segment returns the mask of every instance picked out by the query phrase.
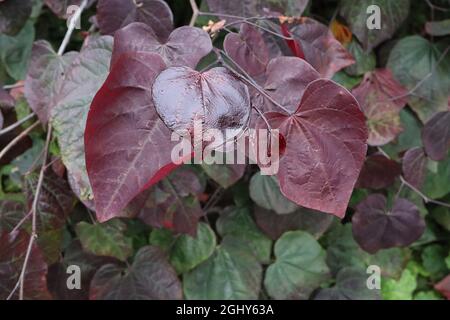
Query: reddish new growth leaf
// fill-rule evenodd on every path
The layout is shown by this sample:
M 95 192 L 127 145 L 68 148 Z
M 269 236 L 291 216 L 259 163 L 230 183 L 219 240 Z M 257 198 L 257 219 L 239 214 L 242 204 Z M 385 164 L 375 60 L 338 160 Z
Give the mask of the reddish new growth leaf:
M 357 183 L 357 188 L 380 189 L 386 188 L 393 184 L 398 176 L 401 174 L 401 166 L 396 162 L 388 158 L 381 154 L 375 154 L 368 157 L 365 162 Z
M 450 147 L 450 110 L 445 112 L 440 112 L 433 116 L 425 125 L 422 134 L 422 138 L 424 146 L 426 153 L 432 160 L 439 161 L 444 160 Z
M 162 40 L 157 37 L 152 27 L 142 23 L 133 23 L 115 32 L 113 54 L 111 62 L 112 67 L 123 53 L 131 51 L 136 52 L 148 52 L 157 53 L 161 56 L 168 67 L 175 66 L 187 66 L 193 68 L 197 66 L 198 62 L 212 50 L 212 43 L 208 34 L 201 29 L 186 26 L 175 29 L 166 39 Z
M 137 253 L 133 263 L 128 269 L 114 264 L 108 264 L 99 269 L 92 280 L 90 291 L 90 299 L 95 300 L 155 300 L 182 299 L 182 291 L 181 284 L 174 269 L 167 260 L 166 256 L 158 247 L 148 246 L 140 249 Z
M 171 160 L 171 151 L 174 144 L 170 139 L 171 133 L 158 116 L 152 101 L 151 86 L 155 78 L 166 67 L 160 55 L 152 53 L 126 53 L 117 61 L 103 86 L 97 94 L 92 103 L 88 116 L 85 134 L 86 160 L 87 168 L 95 199 L 96 211 L 99 221 L 105 221 L 116 216 L 125 215 L 122 211 L 131 200 L 143 190 L 163 177 L 175 167 Z
M 450 300 L 450 275 L 448 275 L 448 276 L 441 280 L 439 283 L 435 284 L 434 288 L 443 295 L 445 296 L 447 300 Z
M 293 54 L 302 58 L 299 54 L 299 48 L 304 56 L 305 60 L 309 63 L 325 78 L 331 78 L 335 73 L 344 68 L 351 65 L 355 62 L 351 55 L 334 37 L 332 33 L 327 26 L 311 18 L 302 17 L 301 19 L 296 19 L 296 23 L 291 25 L 289 29 L 284 31 L 285 35 L 291 34 L 298 43 L 294 48 L 291 44 L 291 50 L 294 49 Z M 282 24 L 286 28 L 286 24 Z
M 278 175 L 282 192 L 287 198 L 301 206 L 333 214 L 342 218 L 345 214 L 348 202 L 364 161 L 367 149 L 366 141 L 367 137 L 367 130 L 365 126 L 365 120 L 356 100 L 347 90 L 330 80 L 324 79 L 318 79 L 318 74 L 310 65 L 301 59 L 281 57 L 274 60 L 268 65 L 267 83 L 265 87 L 275 99 L 280 99 L 281 104 L 291 112 L 290 114 L 275 112 L 270 112 L 265 115 L 273 129 L 279 129 L 286 140 L 286 151 L 280 162 L 280 168 Z M 280 78 L 284 70 L 289 70 L 289 76 Z M 273 105 L 265 108 L 269 110 L 275 109 Z M 259 126 L 264 126 L 264 121 L 259 121 Z
M 100 30 L 102 34 L 107 34 L 112 35 L 118 30 L 133 22 L 140 22 L 150 26 L 156 35 L 161 41 L 165 41 L 173 29 L 173 15 L 169 7 L 165 1 L 161 0 L 99 0 L 97 6 L 97 19 Z
M 229 33 L 225 38 L 223 46 L 228 55 L 244 70 L 251 76 L 257 76 L 265 72 L 265 69 L 269 61 L 269 53 L 262 35 L 256 27 L 244 23 L 241 25 L 239 34 L 235 33 Z
M 22 268 L 29 243 L 30 237 L 25 231 L 16 231 L 13 233 L 3 232 L 0 236 L 0 299 L 5 300 L 13 290 L 18 280 Z M 47 267 L 42 254 L 37 246 L 33 244 L 27 266 L 24 279 L 24 299 L 49 299 L 50 295 L 47 290 L 46 280 L 47 272 Z M 19 296 L 19 292 L 17 289 L 12 298 L 16 300 Z
M 426 172 L 427 158 L 424 152 L 423 148 L 416 147 L 408 150 L 405 154 L 403 158 L 402 169 L 405 180 L 415 187 L 419 189 L 421 188 L 425 180 L 426 176 Z
M 195 173 L 189 169 L 179 168 L 170 175 L 140 196 L 145 197 L 145 203 L 139 213 L 139 217 L 148 224 L 157 228 L 164 228 L 172 229 L 177 233 L 186 233 L 196 237 L 198 219 L 204 215 L 197 196 L 205 190 Z
M 360 104 L 367 118 L 367 123 L 369 130 L 369 137 L 368 141 L 369 145 L 376 146 L 384 145 L 394 140 L 403 129 L 401 125 L 399 114 L 401 110 L 406 104 L 407 100 L 406 89 L 399 84 L 393 77 L 391 71 L 387 69 L 379 69 L 375 71 L 367 73 L 359 86 L 352 90 L 352 93 L 356 98 Z
M 387 201 L 384 195 L 380 194 L 373 194 L 369 196 L 357 206 L 355 214 L 352 219 L 352 229 L 354 238 L 363 249 L 372 254 L 381 249 L 385 249 L 395 247 L 401 247 L 408 246 L 419 238 L 423 233 L 425 229 L 425 221 L 420 215 L 419 209 L 412 203 L 405 199 L 399 198 L 395 200 L 392 209 L 387 208 Z
M 187 67 L 173 67 L 163 71 L 157 78 L 153 86 L 153 99 L 159 115 L 169 129 L 180 133 L 193 132 L 195 121 L 201 121 L 203 130 L 216 129 L 221 131 L 230 130 L 229 134 L 237 135 L 244 129 L 248 122 L 251 109 L 249 92 L 247 86 L 226 69 L 221 67 L 212 69 L 201 73 Z M 215 141 L 213 145 L 219 145 L 225 141 Z M 233 139 L 228 134 L 225 139 Z

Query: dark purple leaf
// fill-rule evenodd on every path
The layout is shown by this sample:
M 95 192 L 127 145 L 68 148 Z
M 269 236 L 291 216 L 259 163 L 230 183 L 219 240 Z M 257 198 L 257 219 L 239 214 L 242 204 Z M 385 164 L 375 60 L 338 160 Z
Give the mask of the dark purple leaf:
M 151 86 L 155 78 L 166 67 L 160 55 L 152 53 L 129 53 L 123 55 L 114 66 L 105 83 L 93 100 L 88 116 L 85 134 L 86 164 L 95 199 L 97 218 L 102 222 L 117 216 L 123 215 L 122 211 L 130 201 L 142 191 L 162 178 L 175 167 L 171 159 L 171 151 L 174 145 L 170 140 L 171 133 L 160 119 L 153 105 L 151 95 Z
M 278 129 L 286 140 L 286 150 L 280 161 L 280 168 L 278 175 L 282 193 L 290 200 L 301 206 L 333 214 L 343 218 L 352 192 L 365 158 L 367 147 L 366 143 L 367 133 L 364 117 L 355 98 L 344 88 L 329 80 L 323 79 L 317 79 L 305 87 L 303 82 L 292 81 L 293 89 L 290 93 L 291 97 L 282 104 L 293 113 L 289 114 L 274 112 L 265 113 L 272 128 Z M 313 79 L 318 74 L 305 62 L 297 58 L 296 65 L 289 63 L 290 69 L 296 69 L 294 74 L 303 74 L 303 77 Z M 279 92 L 283 92 L 285 87 L 281 86 L 270 94 L 275 97 L 280 96 Z M 296 58 L 277 58 L 284 59 L 288 62 Z M 259 121 L 260 126 L 264 126 L 264 121 Z M 288 68 L 280 64 L 280 68 L 284 69 Z
M 0 299 L 5 300 L 12 291 L 19 277 L 22 268 L 29 243 L 30 237 L 25 231 L 19 231 L 13 233 L 3 232 L 0 236 Z M 50 295 L 47 289 L 46 281 L 47 271 L 47 266 L 39 249 L 35 244 L 33 244 L 25 273 L 24 282 L 24 299 L 49 299 Z M 16 290 L 15 294 L 11 298 L 18 299 L 20 290 Z
M 300 208 L 296 211 L 290 214 L 277 214 L 273 211 L 267 210 L 257 206 L 254 211 L 254 217 L 259 228 L 268 236 L 275 241 L 283 234 L 288 231 L 302 230 L 306 231 L 312 235 L 317 239 L 329 228 L 334 220 L 331 215 L 303 208 Z
M 154 227 L 161 228 L 163 227 L 172 229 L 177 233 L 186 233 L 195 236 L 197 228 L 198 221 L 204 214 L 197 197 L 204 190 L 198 178 L 193 171 L 184 168 L 180 168 L 144 193 L 147 197 L 144 205 L 140 211 L 139 216 L 146 223 Z
M 395 247 L 401 247 L 408 246 L 419 238 L 423 233 L 425 229 L 425 222 L 421 216 L 418 208 L 408 200 L 400 198 L 394 200 L 394 203 L 391 209 L 387 207 L 387 201 L 384 195 L 380 194 L 373 194 L 357 205 L 355 214 L 352 219 L 352 229 L 354 238 L 363 249 L 372 254 L 381 249 L 385 249 Z
M 15 100 L 7 91 L 0 87 L 0 108 L 3 109 L 9 109 L 13 108 L 15 104 Z
M 225 38 L 223 46 L 228 55 L 243 69 L 251 76 L 257 76 L 265 72 L 266 67 L 269 61 L 269 53 L 262 35 L 256 27 L 244 23 L 241 25 L 239 33 L 229 33 Z
M 320 74 L 323 78 L 332 78 L 333 75 L 340 70 L 351 65 L 355 62 L 353 58 L 350 54 L 334 37 L 330 29 L 325 25 L 311 18 L 302 17 L 297 21 L 299 22 L 289 27 L 289 31 L 297 42 L 304 56 L 305 60 L 313 66 Z
M 367 118 L 367 125 L 369 129 L 369 137 L 368 141 L 369 145 L 378 146 L 387 144 L 396 138 L 403 130 L 400 119 L 400 112 L 407 103 L 407 90 L 398 83 L 393 77 L 390 69 L 377 69 L 376 71 L 367 73 L 360 85 L 352 90 L 352 94 L 356 97 Z
M 33 1 L 29 0 L 4 0 L 0 2 L 0 34 L 15 35 L 20 31 L 25 24 L 32 12 Z
M 187 67 L 173 67 L 163 71 L 156 79 L 152 89 L 155 106 L 158 113 L 168 128 L 176 132 L 193 134 L 194 122 L 201 120 L 203 130 L 214 129 L 222 131 L 227 130 L 235 135 L 241 133 L 248 123 L 251 109 L 249 92 L 247 86 L 226 69 L 221 67 L 211 69 L 202 73 Z M 214 140 L 214 144 L 219 145 L 223 142 Z M 233 138 L 229 133 L 225 139 Z
M 157 53 L 161 56 L 168 67 L 177 66 L 187 66 L 193 68 L 197 66 L 198 62 L 212 50 L 212 43 L 208 34 L 201 29 L 192 27 L 184 26 L 176 29 L 169 35 L 167 39 L 161 40 L 156 36 L 152 28 L 142 23 L 133 23 L 114 33 L 114 47 L 111 65 L 113 66 L 123 53 L 132 51 L 135 52 L 146 52 Z
M 450 147 L 450 110 L 445 112 L 440 112 L 433 116 L 425 125 L 422 134 L 422 138 L 426 154 L 433 160 L 438 161 L 444 160 Z
M 428 160 L 424 152 L 423 148 L 416 147 L 408 150 L 405 154 L 403 158 L 402 166 L 403 174 L 405 180 L 415 187 L 420 189 L 425 181 L 427 168 L 426 167 Z
M 25 207 L 23 203 L 19 202 L 12 201 L 6 200 L 0 200 L 0 233 L 12 231 L 14 228 L 20 221 L 24 216 L 25 211 Z
M 138 251 L 131 267 L 125 268 L 113 264 L 109 264 L 102 267 L 97 271 L 91 283 L 90 294 L 90 299 L 95 300 L 174 300 L 182 299 L 182 293 L 181 284 L 174 269 L 169 263 L 166 256 L 159 248 L 151 246 L 147 246 L 142 248 Z
M 55 99 L 59 93 L 69 67 L 78 53 L 72 52 L 67 53 L 63 56 L 59 56 L 47 41 L 41 40 L 34 43 L 30 62 L 25 83 L 25 96 L 31 108 L 38 116 L 43 125 L 49 120 L 51 108 L 55 105 Z
M 401 168 L 400 164 L 388 158 L 381 154 L 373 154 L 367 158 L 361 171 L 357 184 L 356 188 L 379 189 L 386 188 L 390 186 L 394 183 L 396 179 L 401 173 Z
M 83 0 L 44 0 L 44 2 L 50 9 L 54 14 L 63 19 L 67 19 L 70 15 L 74 13 L 75 10 L 69 10 L 67 9 L 71 6 L 80 6 Z M 92 3 L 96 1 L 94 0 L 89 0 L 88 3 L 88 7 L 93 4 Z
M 118 30 L 133 22 L 141 22 L 151 27 L 156 35 L 161 41 L 165 41 L 173 29 L 173 16 L 170 8 L 165 1 L 161 0 L 98 0 L 97 9 L 97 19 L 100 30 L 102 34 L 107 34 L 112 35 Z

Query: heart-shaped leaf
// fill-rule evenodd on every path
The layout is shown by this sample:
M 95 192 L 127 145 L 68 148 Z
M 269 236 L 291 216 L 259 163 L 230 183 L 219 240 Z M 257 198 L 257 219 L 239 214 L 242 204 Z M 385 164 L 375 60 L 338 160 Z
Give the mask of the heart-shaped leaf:
M 325 262 L 325 252 L 317 241 L 308 233 L 301 231 L 292 231 L 286 233 L 276 242 L 274 250 L 276 259 L 274 263 L 268 267 L 265 276 L 264 285 L 268 293 L 272 298 L 280 300 L 283 299 L 308 299 L 311 293 L 329 278 L 329 270 Z
M 260 291 L 262 275 L 262 268 L 254 256 L 248 253 L 248 251 L 242 248 L 241 243 L 230 238 L 226 237 L 218 247 L 210 258 L 183 276 L 183 287 L 186 298 L 192 300 L 252 300 L 257 299 Z
M 424 148 L 416 148 L 408 149 L 403 158 L 402 165 L 403 175 L 406 181 L 420 190 L 425 180 L 426 172 L 427 168 L 426 167 L 428 161 L 423 149 Z
M 384 145 L 394 140 L 403 129 L 400 122 L 399 114 L 401 110 L 406 104 L 407 101 L 406 96 L 407 90 L 402 87 L 393 77 L 389 69 L 378 69 L 373 72 L 367 73 L 360 85 L 351 91 L 360 104 L 367 118 L 367 124 L 369 132 L 368 144 L 374 146 Z
M 387 201 L 384 195 L 378 194 L 372 194 L 357 206 L 355 214 L 352 219 L 352 227 L 354 238 L 363 249 L 370 253 L 374 253 L 381 249 L 387 248 L 408 246 L 420 237 L 423 233 L 425 229 L 425 222 L 421 216 L 418 208 L 408 200 L 400 198 L 396 199 L 391 209 L 387 208 Z
M 201 217 L 205 214 L 200 205 L 197 195 L 205 190 L 195 173 L 190 170 L 180 168 L 141 195 L 145 197 L 145 203 L 139 212 L 139 217 L 148 224 L 154 227 L 160 228 L 165 227 L 173 230 L 177 233 L 187 233 L 194 237 L 196 233 L 198 220 Z
M 185 26 L 176 29 L 169 35 L 167 39 L 160 40 L 150 26 L 142 23 L 133 23 L 117 31 L 114 36 L 114 47 L 111 65 L 113 66 L 123 53 L 130 51 L 137 52 L 148 52 L 157 53 L 161 56 L 168 67 L 177 66 L 187 66 L 193 68 L 197 66 L 198 62 L 212 50 L 212 43 L 208 34 L 201 29 Z
M 147 246 L 142 248 L 137 252 L 133 263 L 128 269 L 115 264 L 109 264 L 105 265 L 98 270 L 92 280 L 90 291 L 90 299 L 95 300 L 177 300 L 182 298 L 182 294 L 181 285 L 175 271 L 170 265 L 165 255 L 159 248 L 151 246 Z
M 370 51 L 384 41 L 390 38 L 401 24 L 407 17 L 409 13 L 410 1 L 406 0 L 391 1 L 387 0 L 343 0 L 341 4 L 340 13 L 346 20 L 349 24 L 352 31 L 360 41 L 366 51 Z M 378 28 L 368 28 L 368 22 L 373 22 L 376 17 L 377 11 L 367 11 L 371 5 L 375 5 L 380 9 L 379 16 L 382 25 Z
M 355 59 L 355 64 L 345 68 L 345 72 L 349 75 L 354 76 L 360 76 L 375 69 L 376 65 L 376 56 L 374 52 L 368 53 L 364 52 L 363 49 L 357 40 L 353 38 L 346 48 L 349 52 Z
M 202 167 L 206 174 L 223 188 L 228 188 L 233 185 L 243 177 L 246 169 L 246 165 L 232 164 L 233 165 L 221 164 L 210 164 L 210 165 L 203 163 Z
M 166 66 L 159 55 L 152 53 L 131 53 L 123 55 L 115 65 L 103 86 L 94 98 L 88 116 L 85 135 L 86 157 L 87 170 L 94 194 L 98 220 L 105 221 L 113 217 L 122 215 L 121 210 L 125 208 L 128 203 L 144 189 L 162 178 L 175 167 L 171 160 L 171 151 L 174 144 L 170 140 L 170 132 L 158 116 L 152 103 L 151 94 L 151 86 L 155 78 Z
M 344 216 L 353 189 L 364 161 L 367 148 L 366 142 L 367 134 L 364 117 L 355 98 L 344 88 L 330 80 L 322 79 L 314 80 L 305 87 L 304 82 L 298 81 L 294 77 L 289 79 L 292 85 L 291 97 L 281 103 L 293 113 L 289 114 L 274 112 L 265 113 L 266 118 L 273 129 L 277 129 L 286 140 L 286 150 L 280 161 L 280 168 L 278 175 L 282 193 L 290 200 L 301 206 L 333 214 L 340 217 Z M 270 69 L 272 63 L 279 63 L 280 67 L 274 67 L 284 69 L 282 61 L 289 62 L 293 59 L 297 59 L 296 64 L 288 64 L 295 75 L 303 74 L 303 78 L 313 79 L 317 75 L 307 63 L 297 58 L 278 58 L 270 63 L 267 72 L 276 73 Z M 276 99 L 284 89 L 279 90 L 275 88 L 271 94 Z M 259 126 L 264 126 L 264 121 L 259 121 Z
M 173 28 L 173 15 L 167 3 L 162 0 L 99 0 L 97 6 L 97 19 L 100 30 L 102 34 L 112 35 L 118 30 L 133 22 L 140 22 L 150 26 L 159 39 L 165 41 L 169 35 Z
M 381 189 L 386 188 L 393 184 L 398 176 L 401 174 L 401 166 L 396 162 L 388 158 L 381 154 L 377 153 L 369 156 L 366 160 L 359 176 L 357 184 L 357 188 L 377 189 Z
M 5 34 L 13 36 L 17 34 L 22 28 L 25 24 L 32 12 L 33 2 L 32 0 L 2 0 L 0 3 L 0 34 Z
M 450 147 L 450 110 L 445 112 L 439 112 L 434 116 L 426 123 L 422 132 L 422 138 L 426 154 L 433 160 L 438 161 L 444 160 Z
M 24 231 L 19 230 L 13 233 L 3 232 L 0 236 L 0 299 L 5 300 L 13 290 L 18 279 L 24 262 L 30 240 L 30 236 Z M 47 290 L 46 280 L 47 272 L 47 266 L 41 252 L 37 246 L 33 243 L 27 265 L 24 277 L 24 299 L 49 299 L 50 296 Z M 16 300 L 19 296 L 19 290 L 16 290 L 12 298 Z
M 30 62 L 25 83 L 25 96 L 31 108 L 38 116 L 40 121 L 44 124 L 49 120 L 51 108 L 55 106 L 55 99 L 60 92 L 61 88 L 66 77 L 68 69 L 77 55 L 74 51 L 67 53 L 62 56 L 58 55 L 47 41 L 41 40 L 34 43 Z
M 257 28 L 245 23 L 241 25 L 239 33 L 229 33 L 225 38 L 223 46 L 228 55 L 244 70 L 251 76 L 257 76 L 265 72 L 265 69 L 269 61 L 269 53 L 262 35 Z
M 187 67 L 174 67 L 164 70 L 157 78 L 153 86 L 153 100 L 158 113 L 168 128 L 176 132 L 194 134 L 194 121 L 202 121 L 202 130 L 216 129 L 222 132 L 227 131 L 226 140 L 230 139 L 242 132 L 248 122 L 251 110 L 249 92 L 247 86 L 226 69 L 221 67 L 211 69 L 202 73 Z M 220 144 L 221 141 L 214 140 L 214 144 Z

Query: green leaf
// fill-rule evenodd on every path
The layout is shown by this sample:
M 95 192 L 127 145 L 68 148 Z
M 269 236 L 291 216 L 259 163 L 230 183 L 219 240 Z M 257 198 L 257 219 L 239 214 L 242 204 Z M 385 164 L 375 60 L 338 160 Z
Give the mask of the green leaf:
M 386 0 L 341 0 L 341 6 L 340 13 L 349 24 L 352 32 L 360 41 L 366 51 L 370 51 L 384 41 L 390 39 L 397 29 L 407 17 L 409 13 L 410 1 L 408 0 L 398 0 L 394 1 Z M 375 5 L 379 7 L 381 11 L 380 21 L 381 23 L 380 29 L 369 29 L 367 25 L 373 13 L 368 14 L 367 10 L 371 5 Z
M 432 280 L 435 281 L 439 280 L 445 277 L 448 271 L 445 261 L 448 251 L 445 247 L 437 244 L 432 245 L 428 246 L 422 251 L 421 256 L 423 265 L 426 271 L 429 273 Z
M 438 206 L 431 210 L 431 217 L 441 226 L 450 233 L 450 208 L 445 207 L 441 206 Z
M 249 250 L 249 253 L 254 254 L 261 263 L 266 264 L 270 262 L 272 243 L 270 239 L 259 230 L 251 216 L 250 210 L 247 208 L 230 208 L 220 215 L 216 225 L 218 232 L 222 237 L 228 236 L 237 240 Z
M 450 191 L 450 182 L 449 184 L 450 176 L 450 155 L 444 160 L 437 163 L 429 159 L 429 163 L 431 163 L 431 166 L 428 166 L 428 170 L 424 185 L 422 189 L 423 193 L 429 197 L 433 199 L 437 199 L 442 198 L 447 195 Z
M 356 62 L 352 65 L 346 68 L 345 67 L 345 72 L 351 76 L 361 76 L 368 72 L 373 70 L 376 66 L 376 55 L 372 52 L 368 54 L 364 52 L 360 44 L 353 38 L 352 41 L 348 44 L 347 49 L 352 55 Z
M 437 21 L 431 21 L 426 23 L 425 28 L 428 34 L 432 35 L 433 36 L 442 36 L 449 35 L 450 33 L 450 19 L 445 19 L 447 20 Z
M 428 291 L 423 291 L 417 292 L 414 296 L 414 300 L 442 300 L 442 299 L 441 295 L 436 292 L 432 290 Z
M 96 255 L 115 257 L 120 260 L 124 261 L 131 256 L 133 250 L 132 243 L 132 239 L 125 236 L 126 224 L 118 219 L 114 219 L 103 223 L 90 224 L 85 222 L 80 222 L 76 227 L 76 231 L 82 245 L 85 250 Z
M 363 78 L 362 76 L 358 77 L 354 77 L 350 76 L 344 71 L 339 71 L 333 76 L 332 80 L 345 87 L 346 89 L 351 90 L 361 82 Z
M 298 207 L 297 205 L 286 198 L 281 192 L 279 183 L 277 177 L 275 176 L 262 175 L 260 171 L 251 178 L 250 183 L 250 196 L 254 202 L 265 209 L 272 210 L 279 214 L 285 214 L 294 212 Z
M 224 188 L 227 188 L 233 185 L 244 175 L 246 165 L 220 164 L 214 164 L 208 165 L 203 163 L 201 166 L 208 176 Z
M 427 122 L 434 114 L 440 111 L 446 111 L 448 108 L 448 98 L 450 91 L 450 58 L 450 54 L 444 55 L 444 51 L 450 43 L 448 39 L 435 44 L 432 43 L 420 36 L 415 35 L 404 38 L 398 42 L 392 50 L 389 57 L 387 65 L 392 71 L 397 80 L 409 90 L 413 90 L 413 94 L 410 97 L 409 104 L 423 123 Z
M 24 79 L 26 74 L 28 64 L 35 35 L 35 30 L 32 22 L 28 21 L 22 29 L 16 36 L 12 37 L 2 34 L 0 34 L 0 55 L 1 63 L 7 72 L 13 79 L 18 81 Z
M 109 36 L 104 36 L 96 38 L 90 38 L 87 44 L 81 51 L 68 68 L 67 74 L 63 83 L 55 106 L 51 111 L 51 122 L 61 150 L 62 160 L 77 187 L 72 189 L 79 190 L 77 195 L 83 200 L 92 200 L 93 197 L 86 170 L 85 162 L 84 141 L 84 132 L 88 111 L 93 98 L 105 80 L 108 74 L 113 42 L 113 38 Z
M 262 268 L 254 256 L 249 254 L 247 250 L 243 250 L 240 243 L 229 238 L 225 238 L 220 246 L 218 246 L 212 256 L 194 269 L 183 276 L 183 284 L 185 297 L 188 299 L 201 300 L 253 300 L 258 298 L 261 285 L 262 273 Z
M 264 281 L 265 288 L 270 296 L 275 299 L 308 299 L 311 293 L 325 281 L 329 279 L 329 270 L 325 262 L 325 252 L 316 240 L 308 233 L 301 231 L 286 232 L 276 243 L 274 250 L 275 251 L 276 261 L 271 265 L 267 269 Z
M 383 299 L 388 300 L 412 300 L 412 295 L 417 286 L 416 273 L 408 268 L 403 271 L 400 280 L 382 278 L 382 283 L 381 287 Z

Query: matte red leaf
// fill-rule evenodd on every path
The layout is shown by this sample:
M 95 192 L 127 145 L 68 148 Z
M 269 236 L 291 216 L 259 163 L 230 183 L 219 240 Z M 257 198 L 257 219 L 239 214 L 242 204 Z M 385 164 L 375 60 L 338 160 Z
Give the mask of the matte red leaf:
M 175 66 L 187 66 L 193 68 L 197 66 L 198 62 L 212 50 L 212 43 L 208 34 L 201 29 L 187 26 L 184 26 L 176 29 L 169 35 L 167 39 L 160 40 L 150 26 L 142 23 L 133 23 L 117 31 L 114 36 L 114 46 L 111 66 L 113 66 L 118 59 L 123 53 L 131 51 L 136 52 L 148 52 L 157 53 L 161 56 L 168 67 Z
M 380 194 L 373 194 L 357 205 L 355 214 L 352 219 L 352 226 L 353 236 L 363 250 L 373 254 L 381 249 L 385 249 L 395 247 L 401 247 L 408 246 L 419 238 L 423 233 L 425 229 L 425 222 L 421 216 L 419 210 L 416 205 L 405 199 L 399 198 L 395 200 L 392 209 L 387 208 L 387 201 L 384 195 Z
M 396 81 L 389 69 L 378 69 L 373 72 L 367 73 L 360 85 L 352 90 L 352 94 L 356 97 L 367 118 L 367 123 L 369 130 L 369 137 L 368 141 L 369 145 L 377 146 L 384 145 L 394 140 L 403 129 L 401 123 L 399 114 L 407 102 L 407 90 Z
M 396 162 L 388 158 L 381 154 L 375 154 L 368 157 L 367 158 L 361 171 L 357 184 L 357 188 L 380 189 L 386 188 L 393 184 L 398 176 L 401 174 L 401 166 Z
M 205 190 L 194 172 L 182 167 L 175 171 L 143 194 L 142 196 L 146 198 L 145 203 L 138 215 L 142 220 L 153 227 L 173 229 L 177 233 L 186 233 L 196 237 L 198 219 L 205 214 L 202 209 L 198 200 L 197 196 Z
M 444 160 L 450 147 L 450 110 L 445 112 L 440 112 L 433 116 L 425 125 L 422 134 L 422 138 L 426 154 L 433 160 L 438 161 Z
M 34 43 L 32 50 L 31 60 L 29 65 L 24 90 L 25 96 L 32 110 L 38 115 L 39 119 L 43 124 L 47 123 L 50 117 L 50 113 L 52 108 L 56 103 L 55 99 L 60 92 L 66 74 L 77 53 L 73 52 L 69 52 L 62 56 L 58 55 L 47 41 L 40 40 Z
M 425 180 L 426 176 L 426 167 L 428 160 L 423 149 L 418 147 L 407 150 L 403 158 L 402 166 L 403 174 L 405 180 L 415 187 L 419 189 L 421 188 Z
M 29 243 L 30 237 L 25 231 L 16 231 L 13 233 L 3 232 L 0 236 L 0 299 L 5 300 L 12 291 L 19 277 L 24 261 Z M 46 280 L 47 272 L 47 267 L 42 254 L 37 246 L 33 244 L 25 273 L 24 284 L 24 299 L 49 299 L 50 295 L 47 290 Z M 18 299 L 20 291 L 16 290 L 15 294 L 11 298 Z
M 364 116 L 361 111 L 355 98 L 344 88 L 329 80 L 323 79 L 318 79 L 310 83 L 305 90 L 305 85 L 294 78 L 289 77 L 287 82 L 292 88 L 284 96 L 290 95 L 288 99 L 282 103 L 287 109 L 293 111 L 290 115 L 276 112 L 265 113 L 272 128 L 279 129 L 286 140 L 286 151 L 280 162 L 280 168 L 278 175 L 282 193 L 290 200 L 301 206 L 333 214 L 340 217 L 344 216 L 352 192 L 365 158 L 367 147 L 366 143 L 367 135 Z M 297 60 L 296 65 L 289 64 L 295 74 L 303 74 L 304 78 L 313 78 L 318 76 L 307 63 L 297 58 L 289 58 Z M 271 93 L 272 97 L 283 96 L 284 87 L 280 86 Z M 297 108 L 293 109 L 297 100 Z M 261 120 L 260 125 L 265 126 Z
M 168 174 L 175 166 L 171 160 L 171 151 L 174 144 L 170 139 L 171 134 L 169 130 L 160 119 L 152 102 L 151 85 L 156 77 L 166 66 L 159 55 L 151 53 L 129 53 L 123 55 L 116 64 L 102 87 L 92 102 L 88 117 L 85 134 L 86 160 L 88 174 L 93 189 L 98 220 L 102 222 L 117 216 L 126 215 L 122 210 L 136 195 Z
M 344 68 L 351 65 L 355 62 L 351 55 L 334 37 L 332 33 L 327 26 L 311 18 L 301 17 L 295 25 L 291 26 L 289 30 L 292 35 L 298 42 L 306 60 L 309 63 L 320 73 L 322 77 L 331 78 L 335 73 Z
M 223 46 L 228 55 L 243 69 L 251 76 L 257 76 L 265 72 L 265 69 L 269 61 L 269 53 L 262 35 L 256 27 L 244 23 L 241 25 L 239 34 L 237 33 L 229 33 L 225 38 Z
M 99 0 L 97 6 L 97 19 L 100 30 L 102 34 L 107 34 L 112 35 L 118 30 L 133 22 L 140 22 L 144 23 L 152 28 L 154 32 L 161 41 L 165 41 L 173 29 L 173 15 L 169 7 L 165 1 L 161 0 Z
M 441 280 L 439 283 L 435 284 L 434 288 L 443 295 L 445 296 L 447 300 L 450 300 L 450 275 L 448 275 L 448 276 Z
M 169 263 L 165 254 L 159 248 L 151 246 L 147 246 L 140 249 L 137 254 L 131 267 L 126 268 L 113 264 L 109 264 L 104 266 L 97 271 L 92 281 L 90 291 L 90 299 L 95 300 L 167 300 L 182 299 L 182 291 L 181 284 L 174 269 Z
M 153 86 L 153 100 L 159 115 L 169 129 L 178 132 L 187 132 L 192 133 L 195 121 L 202 121 L 203 130 L 214 129 L 222 131 L 227 130 L 235 135 L 239 134 L 244 129 L 248 122 L 251 109 L 249 92 L 247 86 L 224 67 L 214 68 L 202 73 L 187 67 L 173 67 L 163 71 L 157 78 Z M 227 134 L 227 140 L 233 137 Z M 221 144 L 220 140 L 213 143 Z

